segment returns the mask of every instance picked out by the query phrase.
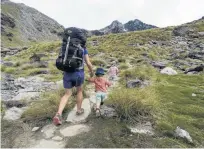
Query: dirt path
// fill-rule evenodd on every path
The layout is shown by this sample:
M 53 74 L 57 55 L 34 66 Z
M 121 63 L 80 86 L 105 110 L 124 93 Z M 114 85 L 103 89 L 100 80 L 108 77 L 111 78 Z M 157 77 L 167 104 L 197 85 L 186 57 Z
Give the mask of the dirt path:
M 57 127 L 52 124 L 47 125 L 42 128 L 42 129 L 37 131 L 36 133 L 36 137 L 30 141 L 30 145 L 28 145 L 29 147 L 36 148 L 64 148 L 67 144 L 66 145 L 67 139 L 68 139 L 75 136 L 80 136 L 80 134 L 87 133 L 93 128 L 85 123 L 88 117 L 91 113 L 92 108 L 95 103 L 95 97 L 94 86 L 91 84 L 87 85 L 89 97 L 84 99 L 82 103 L 82 107 L 85 111 L 84 114 L 80 115 L 81 116 L 76 116 L 76 106 L 73 108 L 71 112 L 70 111 L 66 120 L 66 124 L 65 121 L 62 126 Z M 109 89 L 108 93 L 110 93 L 112 88 L 116 87 L 118 85 L 118 81 L 113 82 L 113 86 Z

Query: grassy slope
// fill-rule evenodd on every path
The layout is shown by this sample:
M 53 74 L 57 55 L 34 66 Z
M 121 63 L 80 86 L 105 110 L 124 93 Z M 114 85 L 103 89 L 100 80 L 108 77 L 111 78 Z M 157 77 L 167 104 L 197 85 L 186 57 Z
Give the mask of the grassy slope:
M 184 129 L 188 131 L 192 137 L 194 142 L 198 146 L 202 144 L 203 146 L 204 134 L 204 96 L 204 76 L 202 75 L 198 76 L 179 75 L 175 76 L 161 76 L 163 84 L 159 83 L 155 87 L 160 97 L 160 102 L 162 103 L 162 107 L 161 111 L 165 114 L 159 115 L 156 127 L 159 133 L 160 132 L 165 136 L 173 137 L 172 134 L 176 127 L 179 126 Z M 167 147 L 165 143 L 173 144 L 172 140 L 163 139 L 158 141 L 159 147 Z M 189 146 L 183 141 L 179 140 L 175 140 L 178 144 L 184 144 L 179 147 Z M 198 96 L 192 97 L 192 93 L 194 93 Z
M 121 34 L 98 37 L 93 37 L 88 40 L 93 41 L 97 41 L 99 46 L 93 46 L 89 43 L 89 53 L 95 55 L 99 52 L 103 52 L 107 54 L 96 60 L 120 59 L 124 60 L 122 65 L 125 65 L 128 61 L 137 67 L 137 73 L 131 70 L 128 72 L 136 75 L 132 78 L 141 76 L 148 79 L 153 80 L 150 89 L 140 90 L 135 89 L 135 91 L 124 89 L 116 89 L 110 96 L 111 103 L 116 104 L 117 110 L 122 116 L 125 115 L 131 119 L 140 119 L 141 113 L 138 115 L 134 113 L 139 109 L 143 116 L 146 115 L 150 115 L 154 117 L 156 131 L 158 136 L 155 140 L 155 147 L 191 147 L 203 145 L 204 135 L 203 129 L 204 113 L 204 98 L 203 94 L 204 90 L 204 74 L 191 76 L 187 75 L 168 76 L 164 76 L 157 73 L 153 76 L 145 71 L 136 66 L 138 60 L 143 61 L 139 65 L 146 64 L 145 60 L 142 55 L 145 51 L 147 53 L 150 60 L 159 60 L 166 59 L 168 54 L 173 50 L 169 47 L 163 48 L 159 47 L 149 48 L 145 48 L 145 44 L 152 40 L 161 41 L 167 41 L 172 38 L 171 32 L 174 28 L 167 28 L 165 29 L 153 29 L 145 31 L 136 32 Z M 194 145 L 190 145 L 185 140 L 177 139 L 172 135 L 177 125 L 190 133 L 194 141 Z M 204 23 L 202 19 L 201 21 L 188 25 L 189 26 L 200 32 L 204 30 Z M 139 43 L 143 47 L 129 46 L 129 44 L 136 44 Z M 124 85 L 124 75 L 122 79 L 121 85 Z M 146 110 L 147 102 L 151 108 Z M 126 69 L 128 65 L 120 67 L 122 69 Z M 192 97 L 192 93 L 198 94 L 196 97 Z M 154 103 L 159 101 L 159 105 Z M 152 95 L 149 91 L 153 90 Z M 157 100 L 154 102 L 150 101 L 152 100 Z M 131 110 L 135 108 L 137 110 Z
M 156 135 L 155 139 L 154 146 L 159 147 L 198 147 L 203 145 L 204 135 L 204 124 L 203 126 L 204 118 L 204 75 L 192 75 L 194 76 L 180 74 L 175 76 L 171 76 L 163 75 L 153 71 L 148 71 L 152 69 L 151 67 L 147 68 L 140 66 L 136 66 L 136 69 L 126 70 L 121 76 L 120 89 L 115 89 L 109 97 L 110 103 L 115 105 L 120 117 L 124 118 L 125 116 L 129 122 L 136 122 L 148 119 L 153 122 L 156 131 Z M 128 74 L 130 78 L 135 78 L 135 77 L 147 80 L 151 82 L 150 86 L 144 89 L 125 89 L 125 74 Z M 181 127 L 189 132 L 195 144 L 189 144 L 184 140 L 180 139 L 176 139 L 174 135 L 174 131 L 177 126 Z M 192 97 L 192 93 L 196 93 L 196 97 Z
M 37 73 L 44 70 L 49 72 L 48 73 L 47 75 L 42 75 L 44 74 L 40 75 L 48 80 L 53 81 L 61 80 L 62 74 L 55 66 L 55 60 L 59 51 L 59 49 L 61 44 L 58 40 L 57 42 L 45 42 L 33 45 L 27 50 L 21 52 L 14 56 L 8 57 L 4 59 L 7 60 L 14 62 L 14 66 L 10 67 L 8 67 L 2 66 L 1 69 L 3 72 L 11 73 L 15 75 L 17 77 L 22 77 L 29 76 L 35 73 Z M 46 55 L 42 57 L 41 60 L 48 63 L 48 68 L 41 68 L 31 63 L 30 59 L 29 59 L 34 53 L 38 54 L 42 54 Z
M 172 50 L 170 49 L 157 47 L 152 49 L 150 48 L 129 46 L 128 44 L 133 44 L 140 43 L 140 45 L 144 45 L 152 40 L 167 41 L 171 38 L 171 34 L 172 28 L 167 28 L 165 29 L 153 29 L 149 30 L 122 34 L 102 36 L 100 37 L 92 37 L 88 39 L 89 41 L 88 47 L 90 55 L 94 56 L 100 52 L 106 53 L 105 55 L 94 58 L 95 65 L 99 65 L 101 63 L 107 63 L 112 60 L 119 60 L 121 63 L 121 69 L 123 69 L 121 75 L 122 79 L 120 92 L 124 95 L 119 98 L 117 88 L 110 97 L 110 102 L 118 105 L 118 111 L 123 110 L 119 114 L 125 114 L 133 119 L 142 119 L 142 117 L 152 117 L 155 124 L 156 132 L 156 136 L 154 146 L 159 147 L 195 147 L 187 143 L 181 139 L 177 139 L 172 135 L 177 125 L 188 131 L 192 137 L 196 146 L 203 145 L 204 135 L 203 129 L 204 117 L 204 98 L 203 94 L 204 88 L 204 75 L 195 75 L 191 76 L 187 75 L 167 76 L 160 74 L 147 65 L 142 55 L 145 51 L 151 59 L 165 59 L 167 54 Z M 56 42 L 52 43 L 45 43 L 37 44 L 29 48 L 29 50 L 21 52 L 17 55 L 6 59 L 17 63 L 15 67 L 7 68 L 2 67 L 4 71 L 13 73 L 17 76 L 29 76 L 32 71 L 38 71 L 40 68 L 33 69 L 33 67 L 28 65 L 29 59 L 33 52 L 47 54 L 42 59 L 49 62 L 49 72 L 55 72 L 43 76 L 51 80 L 59 80 L 61 77 L 59 71 L 54 66 L 54 60 L 56 57 L 60 46 L 60 42 Z M 150 80 L 151 86 L 148 88 L 142 90 L 138 89 L 128 90 L 124 88 L 125 78 L 123 77 L 127 74 L 133 78 L 138 77 L 144 79 Z M 195 24 L 199 31 L 203 31 L 203 22 Z M 127 61 L 137 68 L 133 70 L 129 69 L 126 71 L 128 66 Z M 91 46 L 91 40 L 97 40 L 100 46 Z M 30 119 L 30 115 L 25 113 L 23 117 Z M 196 97 L 192 97 L 192 93 L 198 94 Z M 131 94 L 133 98 L 126 98 Z M 147 69 L 142 67 L 142 65 L 146 65 Z M 26 62 L 28 66 L 24 66 Z M 142 59 L 142 62 L 137 62 Z M 128 102 L 123 102 L 124 99 Z M 56 53 L 53 55 L 50 53 Z M 128 55 L 129 59 L 126 58 Z M 139 112 L 134 112 L 139 110 Z

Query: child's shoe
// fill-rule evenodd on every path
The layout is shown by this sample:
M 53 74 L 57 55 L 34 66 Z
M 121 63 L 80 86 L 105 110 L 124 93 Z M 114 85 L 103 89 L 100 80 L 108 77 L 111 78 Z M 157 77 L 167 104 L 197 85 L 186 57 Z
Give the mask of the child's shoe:
M 101 116 L 100 109 L 97 108 L 96 111 L 96 117 L 100 117 Z

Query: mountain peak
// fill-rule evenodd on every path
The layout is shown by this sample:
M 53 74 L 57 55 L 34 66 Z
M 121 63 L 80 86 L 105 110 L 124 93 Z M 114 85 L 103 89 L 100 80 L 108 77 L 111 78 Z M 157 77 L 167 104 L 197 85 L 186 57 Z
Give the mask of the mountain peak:
M 114 20 L 110 25 L 100 30 L 102 32 L 105 34 L 114 33 L 120 33 L 124 32 L 124 27 L 122 23 L 117 20 Z
M 137 19 L 133 19 L 135 20 L 131 20 L 124 24 L 124 26 L 125 30 L 130 31 L 145 30 L 145 29 L 158 28 L 155 26 L 144 23 L 141 21 Z
M 137 22 L 142 22 L 138 19 L 135 19 L 132 21 Z
M 156 26 L 151 25 L 143 23 L 143 22 L 137 19 L 133 19 L 135 20 L 131 20 L 124 24 L 123 24 L 117 20 L 115 20 L 108 26 L 98 31 L 105 33 L 103 34 L 116 33 L 120 33 L 132 31 L 143 30 L 152 28 L 156 28 Z
M 115 20 L 110 24 L 123 24 L 117 20 Z

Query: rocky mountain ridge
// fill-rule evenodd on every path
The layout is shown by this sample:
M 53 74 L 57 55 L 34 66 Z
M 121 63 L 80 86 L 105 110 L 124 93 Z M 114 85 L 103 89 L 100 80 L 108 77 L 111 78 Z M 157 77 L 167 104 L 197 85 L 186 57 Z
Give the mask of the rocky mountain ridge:
M 54 20 L 35 9 L 25 5 L 25 4 L 20 3 L 16 3 L 6 0 L 4 0 L 1 4 L 2 11 L 1 14 L 1 22 L 2 46 L 5 47 L 18 47 L 24 45 L 41 41 L 46 41 L 59 40 L 60 36 L 63 31 L 64 27 Z
M 134 20 L 131 20 L 124 24 L 123 24 L 117 20 L 113 21 L 110 25 L 104 28 L 99 30 L 99 31 L 105 33 L 103 34 L 116 33 L 121 33 L 135 31 L 144 30 L 154 28 L 158 28 L 155 26 L 144 23 L 141 21 L 137 19 Z
M 20 47 L 28 45 L 35 42 L 44 41 L 60 40 L 64 29 L 64 27 L 54 20 L 35 9 L 28 6 L 22 3 L 15 3 L 8 0 L 3 0 L 1 4 L 2 9 L 1 16 L 1 20 L 2 46 L 7 48 L 14 47 Z M 144 23 L 139 20 L 135 19 L 128 22 L 124 24 L 116 20 L 109 25 L 101 29 L 97 30 L 90 30 L 82 29 L 87 36 L 89 37 L 93 35 L 98 36 L 113 33 L 121 33 L 148 29 L 152 28 L 156 28 L 156 26 L 150 25 Z

